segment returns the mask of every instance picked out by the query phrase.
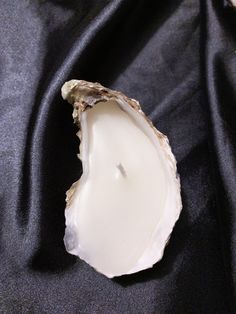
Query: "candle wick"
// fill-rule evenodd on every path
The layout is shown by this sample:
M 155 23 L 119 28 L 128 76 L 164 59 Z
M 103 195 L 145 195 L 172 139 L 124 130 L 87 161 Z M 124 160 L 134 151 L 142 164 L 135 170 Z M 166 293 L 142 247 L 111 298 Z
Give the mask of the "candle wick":
M 122 175 L 123 177 L 127 177 L 126 171 L 125 170 L 122 164 L 120 162 L 117 166 L 117 167 Z

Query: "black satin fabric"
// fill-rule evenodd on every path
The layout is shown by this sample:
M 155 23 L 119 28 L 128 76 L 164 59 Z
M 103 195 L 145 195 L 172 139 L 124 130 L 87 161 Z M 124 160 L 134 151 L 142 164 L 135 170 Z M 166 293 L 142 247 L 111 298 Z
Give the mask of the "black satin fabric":
M 0 67 L 0 198 L 0 313 L 83 313 L 92 314 L 155 313 L 159 314 L 188 313 L 236 313 L 234 301 L 236 278 L 236 48 L 236 11 L 225 0 L 151 0 L 147 1 L 141 0 L 57 0 L 1 0 L 0 37 L 1 42 Z M 157 128 L 168 136 L 177 160 L 182 186 L 183 210 L 174 230 L 162 260 L 151 269 L 132 275 L 111 280 L 98 273 L 82 261 L 66 253 L 63 242 L 65 223 L 64 218 L 65 192 L 81 173 L 81 164 L 76 156 L 79 144 L 71 116 L 72 108 L 59 96 L 62 83 L 73 78 L 97 81 L 110 88 L 119 90 L 140 101 L 146 114 L 151 118 Z

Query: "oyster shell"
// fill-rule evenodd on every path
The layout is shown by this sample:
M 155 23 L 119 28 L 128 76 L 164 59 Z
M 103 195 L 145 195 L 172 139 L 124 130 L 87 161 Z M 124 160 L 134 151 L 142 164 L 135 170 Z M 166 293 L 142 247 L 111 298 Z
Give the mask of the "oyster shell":
M 151 267 L 162 258 L 164 250 L 176 221 L 180 214 L 182 207 L 180 192 L 180 183 L 176 168 L 176 161 L 171 151 L 167 137 L 157 130 L 143 112 L 138 102 L 127 97 L 122 93 L 108 89 L 97 83 L 92 83 L 80 80 L 71 80 L 62 86 L 62 97 L 74 106 L 73 115 L 74 121 L 80 129 L 78 133 L 80 140 L 80 157 L 83 167 L 83 173 L 79 181 L 75 182 L 67 193 L 67 204 L 65 212 L 66 226 L 64 241 L 66 250 L 70 253 L 78 256 L 104 275 L 110 278 L 121 275 L 134 273 Z

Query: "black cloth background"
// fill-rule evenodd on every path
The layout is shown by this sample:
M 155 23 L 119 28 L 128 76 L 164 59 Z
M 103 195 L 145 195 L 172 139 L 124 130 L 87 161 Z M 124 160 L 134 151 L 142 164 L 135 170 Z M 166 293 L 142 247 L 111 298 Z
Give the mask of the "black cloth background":
M 236 114 L 236 11 L 223 0 L 148 0 L 114 0 L 110 1 L 82 0 L 47 1 L 27 0 L 1 0 L 0 5 L 0 96 L 0 299 L 0 313 L 99 313 L 103 314 L 132 313 L 223 313 L 236 313 L 234 302 L 234 292 L 236 280 Z M 79 144 L 75 134 L 76 129 L 72 122 L 72 107 L 61 99 L 60 88 L 64 81 L 73 78 L 97 81 L 108 87 L 119 90 L 141 102 L 144 110 L 158 128 L 168 136 L 177 160 L 182 186 L 183 210 L 162 260 L 151 269 L 140 273 L 111 280 L 106 278 L 78 259 L 66 253 L 63 242 L 64 223 L 65 192 L 81 173 L 81 165 L 76 156 Z

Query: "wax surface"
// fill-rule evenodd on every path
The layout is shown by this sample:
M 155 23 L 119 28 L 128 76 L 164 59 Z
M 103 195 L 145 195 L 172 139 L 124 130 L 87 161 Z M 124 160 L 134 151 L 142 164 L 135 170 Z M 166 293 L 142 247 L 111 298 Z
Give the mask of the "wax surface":
M 75 195 L 75 200 L 71 209 L 77 229 L 77 237 L 81 250 L 84 250 L 84 256 L 89 263 L 101 272 L 116 274 L 128 272 L 137 262 L 150 242 L 161 218 L 168 190 L 166 176 L 162 162 L 156 146 L 140 127 L 136 121 L 115 102 L 102 102 L 86 112 L 82 120 L 83 142 L 87 137 L 87 141 L 82 148 L 82 162 L 85 167 L 83 175 Z

